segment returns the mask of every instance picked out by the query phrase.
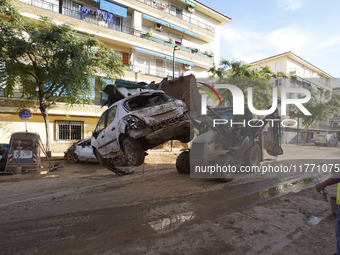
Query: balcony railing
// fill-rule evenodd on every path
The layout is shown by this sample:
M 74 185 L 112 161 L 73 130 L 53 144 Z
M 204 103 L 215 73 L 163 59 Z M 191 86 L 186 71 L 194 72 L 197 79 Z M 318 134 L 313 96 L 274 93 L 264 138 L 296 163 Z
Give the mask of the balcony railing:
M 135 65 L 131 65 L 130 68 L 130 70 L 137 73 L 141 73 L 146 75 L 150 75 L 160 77 L 165 77 L 172 78 L 173 72 L 173 71 L 166 70 L 165 68 L 154 68 L 149 66 Z M 180 73 L 179 72 L 175 70 L 175 74 L 174 72 L 175 77 L 179 77 L 180 75 Z
M 81 11 L 77 10 L 73 10 L 69 8 L 63 7 L 61 9 L 63 15 L 78 19 L 101 26 L 128 34 L 139 37 L 169 46 L 174 48 L 175 44 L 153 36 L 149 37 L 141 31 L 137 30 L 133 28 L 121 25 L 111 24 L 110 22 L 106 22 L 96 18 L 89 15 L 85 16 L 85 18 L 81 15 Z M 40 8 L 54 12 L 60 13 L 59 5 L 58 5 L 41 0 L 18 0 L 21 2 Z M 213 55 L 209 53 L 202 53 L 191 48 L 187 46 L 178 45 L 181 50 L 203 57 L 207 57 L 208 58 L 213 59 Z
M 134 29 L 133 28 L 120 25 L 112 24 L 96 18 L 89 15 L 85 16 L 85 18 L 81 15 L 81 11 L 79 10 L 75 10 L 65 7 L 59 8 L 59 5 L 47 2 L 48 1 L 38 0 L 19 0 L 19 1 L 36 7 L 54 12 L 60 13 L 60 9 L 62 12 L 61 14 L 74 18 L 86 21 L 90 23 L 96 24 L 102 26 L 118 31 L 136 36 L 140 37 L 141 35 L 141 31 Z
M 180 49 L 180 50 L 197 55 L 198 56 L 205 57 L 211 59 L 215 58 L 214 57 L 212 53 L 208 52 L 203 53 L 201 50 L 187 46 L 183 45 L 180 43 L 175 43 L 168 41 L 170 40 L 165 40 L 159 37 L 153 35 L 149 36 L 148 33 L 145 33 L 141 34 L 141 36 L 142 38 L 150 40 L 161 44 L 169 46 L 173 48 L 176 44 Z
M 188 15 L 182 12 L 183 13 L 178 13 L 175 11 L 171 11 L 169 7 L 169 3 L 164 3 L 159 1 L 149 0 L 136 0 L 143 3 L 147 5 L 160 10 L 165 11 L 171 15 L 175 16 L 188 22 L 196 25 L 200 27 L 210 31 L 214 33 L 215 31 L 215 29 L 207 24 L 198 20 L 190 15 Z M 166 9 L 165 7 L 166 5 Z

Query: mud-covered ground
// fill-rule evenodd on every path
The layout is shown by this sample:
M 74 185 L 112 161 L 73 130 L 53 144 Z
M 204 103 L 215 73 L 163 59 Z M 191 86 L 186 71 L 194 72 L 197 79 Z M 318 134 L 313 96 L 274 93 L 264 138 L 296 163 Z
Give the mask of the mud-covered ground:
M 179 152 L 151 151 L 146 159 L 146 165 L 137 168 L 132 175 L 119 177 L 96 164 L 80 164 L 72 165 L 65 163 L 63 168 L 42 175 L 35 173 L 7 176 L 0 176 L 0 254 L 243 254 L 333 254 L 335 247 L 335 218 L 331 213 L 330 206 L 314 189 L 312 179 L 308 176 L 299 175 L 257 178 L 252 175 L 226 183 L 221 183 L 215 180 L 193 179 L 186 175 L 177 174 L 174 164 Z M 325 147 L 285 145 L 285 154 L 276 159 L 265 155 L 266 162 L 275 163 L 286 162 L 299 164 L 301 158 L 322 164 L 327 158 L 336 162 L 340 151 L 340 147 Z M 328 192 L 334 195 L 337 187 L 329 187 Z

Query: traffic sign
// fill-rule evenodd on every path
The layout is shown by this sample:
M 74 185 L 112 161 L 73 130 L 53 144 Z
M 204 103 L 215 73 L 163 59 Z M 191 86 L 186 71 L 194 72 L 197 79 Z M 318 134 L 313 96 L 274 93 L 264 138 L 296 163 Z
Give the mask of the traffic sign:
M 24 120 L 27 120 L 31 118 L 32 116 L 32 114 L 30 110 L 28 109 L 21 109 L 19 112 L 19 117 Z

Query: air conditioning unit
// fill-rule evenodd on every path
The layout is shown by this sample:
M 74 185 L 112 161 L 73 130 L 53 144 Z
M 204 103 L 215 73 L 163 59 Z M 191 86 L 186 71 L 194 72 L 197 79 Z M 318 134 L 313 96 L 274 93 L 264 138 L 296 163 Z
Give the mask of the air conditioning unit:
M 290 73 L 291 78 L 292 77 L 296 77 L 296 70 L 292 71 Z
M 159 31 L 163 31 L 163 26 L 161 24 L 157 23 L 155 26 L 155 30 Z
M 188 12 L 193 13 L 195 12 L 195 8 L 191 6 L 188 6 L 187 9 Z
M 191 70 L 191 66 L 189 65 L 184 65 L 184 69 L 188 71 L 189 70 Z

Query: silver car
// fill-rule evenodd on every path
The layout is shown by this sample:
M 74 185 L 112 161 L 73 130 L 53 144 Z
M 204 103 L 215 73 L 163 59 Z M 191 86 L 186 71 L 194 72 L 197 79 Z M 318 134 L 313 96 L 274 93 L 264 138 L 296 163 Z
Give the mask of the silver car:
M 87 139 L 82 140 L 75 143 L 69 148 L 64 152 L 64 158 L 70 163 L 74 164 L 80 162 L 80 161 L 85 162 L 97 162 L 97 160 L 94 154 L 93 155 L 93 150 L 91 144 L 91 138 L 87 138 Z
M 124 166 L 128 161 L 132 166 L 137 166 L 143 164 L 146 150 L 153 148 L 169 140 L 179 140 L 182 142 L 190 142 L 190 122 L 188 113 L 188 109 L 184 102 L 171 97 L 167 95 L 162 91 L 156 90 L 148 90 L 127 97 L 115 103 L 102 114 L 93 133 L 91 144 L 94 150 L 94 153 L 100 163 L 105 166 L 111 164 L 119 166 Z
M 338 141 L 336 137 L 334 135 L 330 134 L 317 134 L 315 140 L 315 145 L 333 146 L 337 146 L 338 145 Z

